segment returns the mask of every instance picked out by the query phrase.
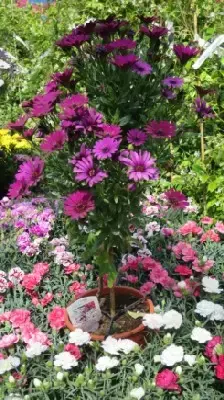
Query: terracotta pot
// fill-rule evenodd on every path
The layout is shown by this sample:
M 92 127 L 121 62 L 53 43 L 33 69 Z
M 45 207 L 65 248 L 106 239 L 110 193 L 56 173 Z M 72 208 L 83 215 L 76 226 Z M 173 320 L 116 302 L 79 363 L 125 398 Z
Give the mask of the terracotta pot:
M 144 344 L 145 332 L 145 325 L 141 324 L 134 329 L 130 331 L 125 332 L 111 335 L 117 339 L 130 339 L 140 344 Z M 114 286 L 115 294 L 125 295 L 126 297 L 131 296 L 139 299 L 144 297 L 139 291 L 133 288 L 125 286 Z M 74 331 L 76 329 L 70 321 L 67 311 L 65 311 L 65 321 L 66 325 L 70 331 Z M 106 337 L 103 335 L 98 335 L 91 332 L 91 339 L 94 341 L 103 341 Z M 146 299 L 145 302 L 150 313 L 154 313 L 154 307 L 152 302 L 150 299 Z M 82 297 L 95 296 L 98 289 L 87 290 Z M 110 289 L 107 287 L 102 290 L 102 295 L 108 295 Z M 72 301 L 69 305 L 73 303 Z

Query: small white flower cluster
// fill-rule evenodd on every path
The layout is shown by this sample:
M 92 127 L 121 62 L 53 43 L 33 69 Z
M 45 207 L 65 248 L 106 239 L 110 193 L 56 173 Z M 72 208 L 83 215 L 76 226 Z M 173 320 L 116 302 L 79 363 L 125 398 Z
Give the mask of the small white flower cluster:
M 209 318 L 212 321 L 223 321 L 224 319 L 224 307 L 221 306 L 221 305 L 213 303 L 212 301 L 202 300 L 197 305 L 195 311 L 195 313 L 197 313 L 203 317 L 205 318 Z
M 18 367 L 20 364 L 20 359 L 17 357 L 9 356 L 8 358 L 0 359 L 0 375 L 4 374 L 4 373 L 9 371 L 13 369 Z
M 25 355 L 29 358 L 33 358 L 40 355 L 49 348 L 48 347 L 48 346 L 36 341 L 35 342 L 31 340 L 31 341 L 28 342 L 27 350 L 26 348 Z
M 170 329 L 175 328 L 173 329 L 178 329 L 181 327 L 182 323 L 182 315 L 178 312 L 172 309 L 167 312 L 163 314 L 158 314 L 154 313 L 150 314 L 145 314 L 143 318 L 143 325 L 146 326 L 151 329 L 158 330 L 162 327 L 165 329 Z
M 60 367 L 65 370 L 69 370 L 73 367 L 77 366 L 78 364 L 76 357 L 69 352 L 68 351 L 64 351 L 54 356 L 54 366 L 59 367 Z

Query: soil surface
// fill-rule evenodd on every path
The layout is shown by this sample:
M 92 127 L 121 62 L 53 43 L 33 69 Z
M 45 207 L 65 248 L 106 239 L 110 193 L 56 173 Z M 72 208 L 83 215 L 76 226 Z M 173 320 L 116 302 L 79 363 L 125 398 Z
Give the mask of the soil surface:
M 118 317 L 113 323 L 110 335 L 114 333 L 121 333 L 125 332 L 130 331 L 138 327 L 142 322 L 142 316 L 136 319 L 132 318 L 127 312 Z M 137 298 L 132 296 L 128 297 L 124 294 L 123 296 L 119 294 L 120 295 L 116 295 L 116 314 L 120 311 L 124 310 L 125 307 L 129 306 L 138 300 Z M 108 334 L 108 328 L 109 330 L 111 320 L 107 316 L 103 314 L 98 331 L 92 332 L 93 334 L 104 335 Z M 101 310 L 102 311 L 110 315 L 110 303 L 109 296 L 99 298 Z M 130 309 L 131 312 L 141 312 L 145 313 L 149 312 L 147 305 L 143 302 Z

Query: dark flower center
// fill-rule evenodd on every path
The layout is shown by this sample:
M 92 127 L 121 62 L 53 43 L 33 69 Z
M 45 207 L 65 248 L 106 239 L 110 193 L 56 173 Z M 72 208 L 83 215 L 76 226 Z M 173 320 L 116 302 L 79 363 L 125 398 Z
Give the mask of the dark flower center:
M 104 147 L 102 150 L 103 153 L 108 153 L 109 149 L 108 147 Z
M 162 129 L 158 129 L 156 133 L 159 135 L 163 135 L 163 130 Z
M 145 171 L 145 167 L 142 165 L 138 165 L 137 167 L 136 165 L 135 171 L 138 172 L 144 172 Z
M 76 210 L 80 212 L 85 211 L 86 207 L 86 206 L 87 205 L 83 204 L 79 203 L 81 204 L 77 204 L 75 207 Z
M 91 169 L 88 171 L 88 175 L 91 177 L 95 176 L 96 174 L 96 170 L 95 169 Z

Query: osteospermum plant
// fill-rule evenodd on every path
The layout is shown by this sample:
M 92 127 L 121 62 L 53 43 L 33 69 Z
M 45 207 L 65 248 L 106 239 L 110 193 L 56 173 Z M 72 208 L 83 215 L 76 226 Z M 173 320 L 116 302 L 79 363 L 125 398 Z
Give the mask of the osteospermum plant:
M 86 258 L 93 258 L 99 269 L 100 276 L 108 274 L 108 285 L 112 287 L 116 278 L 116 268 L 122 253 L 127 252 L 130 245 L 129 225 L 136 225 L 141 215 L 141 202 L 144 198 L 147 186 L 160 175 L 150 149 L 162 148 L 161 143 L 168 144 L 170 139 L 176 135 L 176 125 L 171 119 L 172 112 L 169 111 L 169 97 L 178 97 L 183 80 L 172 73 L 172 64 L 164 62 L 163 55 L 168 48 L 168 30 L 164 26 L 152 25 L 145 21 L 140 25 L 138 33 L 131 31 L 127 21 L 117 21 L 112 17 L 104 21 L 90 22 L 75 29 L 55 43 L 72 57 L 70 62 L 75 68 L 66 68 L 64 72 L 54 74 L 45 86 L 43 94 L 39 94 L 29 101 L 24 102 L 22 106 L 25 112 L 17 121 L 9 125 L 10 129 L 19 131 L 29 138 L 35 137 L 40 138 L 41 144 L 37 150 L 38 155 L 22 163 L 9 192 L 11 199 L 26 195 L 42 181 L 45 192 L 59 194 L 64 204 L 64 213 L 68 220 L 71 237 L 83 241 L 86 247 Z M 197 49 L 182 48 L 185 62 L 197 54 Z M 84 85 L 87 93 L 79 92 Z M 174 51 L 183 63 L 179 52 Z M 98 106 L 92 108 L 91 103 Z

